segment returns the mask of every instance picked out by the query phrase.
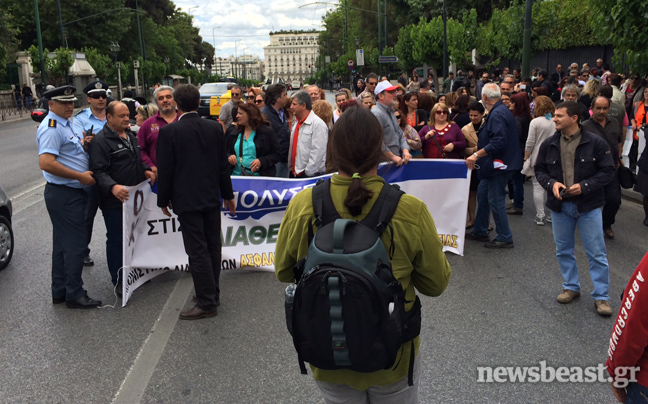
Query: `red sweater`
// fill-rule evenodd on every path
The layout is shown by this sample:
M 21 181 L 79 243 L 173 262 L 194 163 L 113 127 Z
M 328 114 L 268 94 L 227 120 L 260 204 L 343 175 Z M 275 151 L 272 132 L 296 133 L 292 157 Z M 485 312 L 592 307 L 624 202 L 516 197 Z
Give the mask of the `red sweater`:
M 615 369 L 622 366 L 640 368 L 636 375 L 637 382 L 643 386 L 648 386 L 648 254 L 646 254 L 629 281 L 624 292 L 621 306 L 611 336 L 608 349 L 607 369 L 611 376 L 615 377 Z M 631 373 L 626 373 L 627 378 Z

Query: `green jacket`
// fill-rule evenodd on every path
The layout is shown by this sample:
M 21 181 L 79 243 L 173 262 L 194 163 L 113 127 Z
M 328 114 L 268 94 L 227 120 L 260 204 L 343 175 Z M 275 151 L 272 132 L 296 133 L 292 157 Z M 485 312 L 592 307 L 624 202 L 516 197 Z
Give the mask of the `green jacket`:
M 406 310 L 411 310 L 415 298 L 415 288 L 423 294 L 430 296 L 439 296 L 447 287 L 451 272 L 450 266 L 442 250 L 442 246 L 433 220 L 426 206 L 421 200 L 409 195 L 403 195 L 391 222 L 394 234 L 395 253 L 391 262 L 395 276 L 402 285 L 406 293 L 406 300 L 413 303 L 406 304 Z M 296 195 L 290 202 L 280 228 L 276 245 L 275 258 L 275 269 L 277 278 L 283 282 L 294 282 L 293 269 L 298 260 L 306 256 L 308 248 L 308 224 L 314 214 L 312 204 L 312 189 L 308 188 Z M 349 370 L 323 370 L 312 367 L 315 380 L 347 385 L 358 390 L 365 390 L 371 386 L 392 384 L 407 376 L 409 364 L 411 344 L 406 342 L 401 348 L 395 368 L 369 373 L 362 373 Z M 344 204 L 351 178 L 333 175 L 331 186 L 331 193 L 334 204 L 341 217 L 347 219 L 362 220 L 372 208 L 385 182 L 380 176 L 363 177 L 362 181 L 374 194 L 363 208 L 361 215 L 353 218 Z M 389 231 L 385 231 L 381 237 L 388 251 L 391 243 Z M 420 336 L 414 339 L 416 350 L 420 343 Z

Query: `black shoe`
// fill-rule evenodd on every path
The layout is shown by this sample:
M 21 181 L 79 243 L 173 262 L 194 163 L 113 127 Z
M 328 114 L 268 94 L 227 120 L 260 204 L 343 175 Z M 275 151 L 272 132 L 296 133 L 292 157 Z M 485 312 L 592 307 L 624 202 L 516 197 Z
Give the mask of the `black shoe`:
M 66 301 L 66 307 L 71 308 L 88 309 L 95 308 L 101 305 L 102 303 L 101 301 L 90 298 L 87 295 L 87 294 L 77 299 L 72 301 Z
M 94 262 L 92 258 L 88 255 L 86 257 L 85 255 L 83 266 L 94 266 Z
M 490 237 L 486 234 L 482 235 L 478 235 L 473 232 L 469 233 L 468 232 L 465 236 L 466 239 L 471 240 L 485 242 L 490 242 Z
M 648 226 L 648 218 L 646 218 L 645 220 L 644 218 L 643 224 L 646 226 Z
M 122 293 L 123 286 L 121 282 L 114 286 L 113 287 L 113 288 L 117 297 L 122 298 L 123 292 Z
M 55 304 L 60 304 L 65 302 L 65 296 L 61 297 L 57 297 L 59 298 L 53 297 L 52 299 L 52 303 Z
M 515 243 L 511 242 L 506 242 L 499 240 L 495 239 L 491 241 L 485 244 L 484 243 L 484 247 L 493 249 L 500 248 L 513 248 Z

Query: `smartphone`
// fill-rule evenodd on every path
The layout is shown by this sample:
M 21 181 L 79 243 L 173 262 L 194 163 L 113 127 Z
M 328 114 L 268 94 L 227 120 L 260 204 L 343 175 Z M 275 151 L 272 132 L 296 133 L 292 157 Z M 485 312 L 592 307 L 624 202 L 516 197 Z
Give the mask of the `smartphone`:
M 521 84 L 520 87 L 520 89 L 525 90 L 526 89 L 526 85 L 525 84 Z
M 564 198 L 567 190 L 567 188 L 562 188 L 559 193 L 559 196 L 562 198 Z
M 94 135 L 93 130 L 94 126 L 91 126 L 89 130 L 86 132 L 86 136 L 90 136 L 93 137 Z

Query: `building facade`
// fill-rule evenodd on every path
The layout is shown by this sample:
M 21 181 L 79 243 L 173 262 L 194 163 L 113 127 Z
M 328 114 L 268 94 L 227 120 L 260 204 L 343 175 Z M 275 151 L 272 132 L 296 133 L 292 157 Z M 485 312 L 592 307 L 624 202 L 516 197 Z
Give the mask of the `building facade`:
M 306 79 L 313 76 L 317 70 L 316 67 L 316 62 L 319 55 L 319 46 L 318 42 L 319 32 L 315 31 L 282 31 L 270 33 L 270 44 L 264 48 L 265 64 L 265 78 L 273 80 L 280 77 L 287 82 L 294 80 L 298 80 L 302 82 Z

